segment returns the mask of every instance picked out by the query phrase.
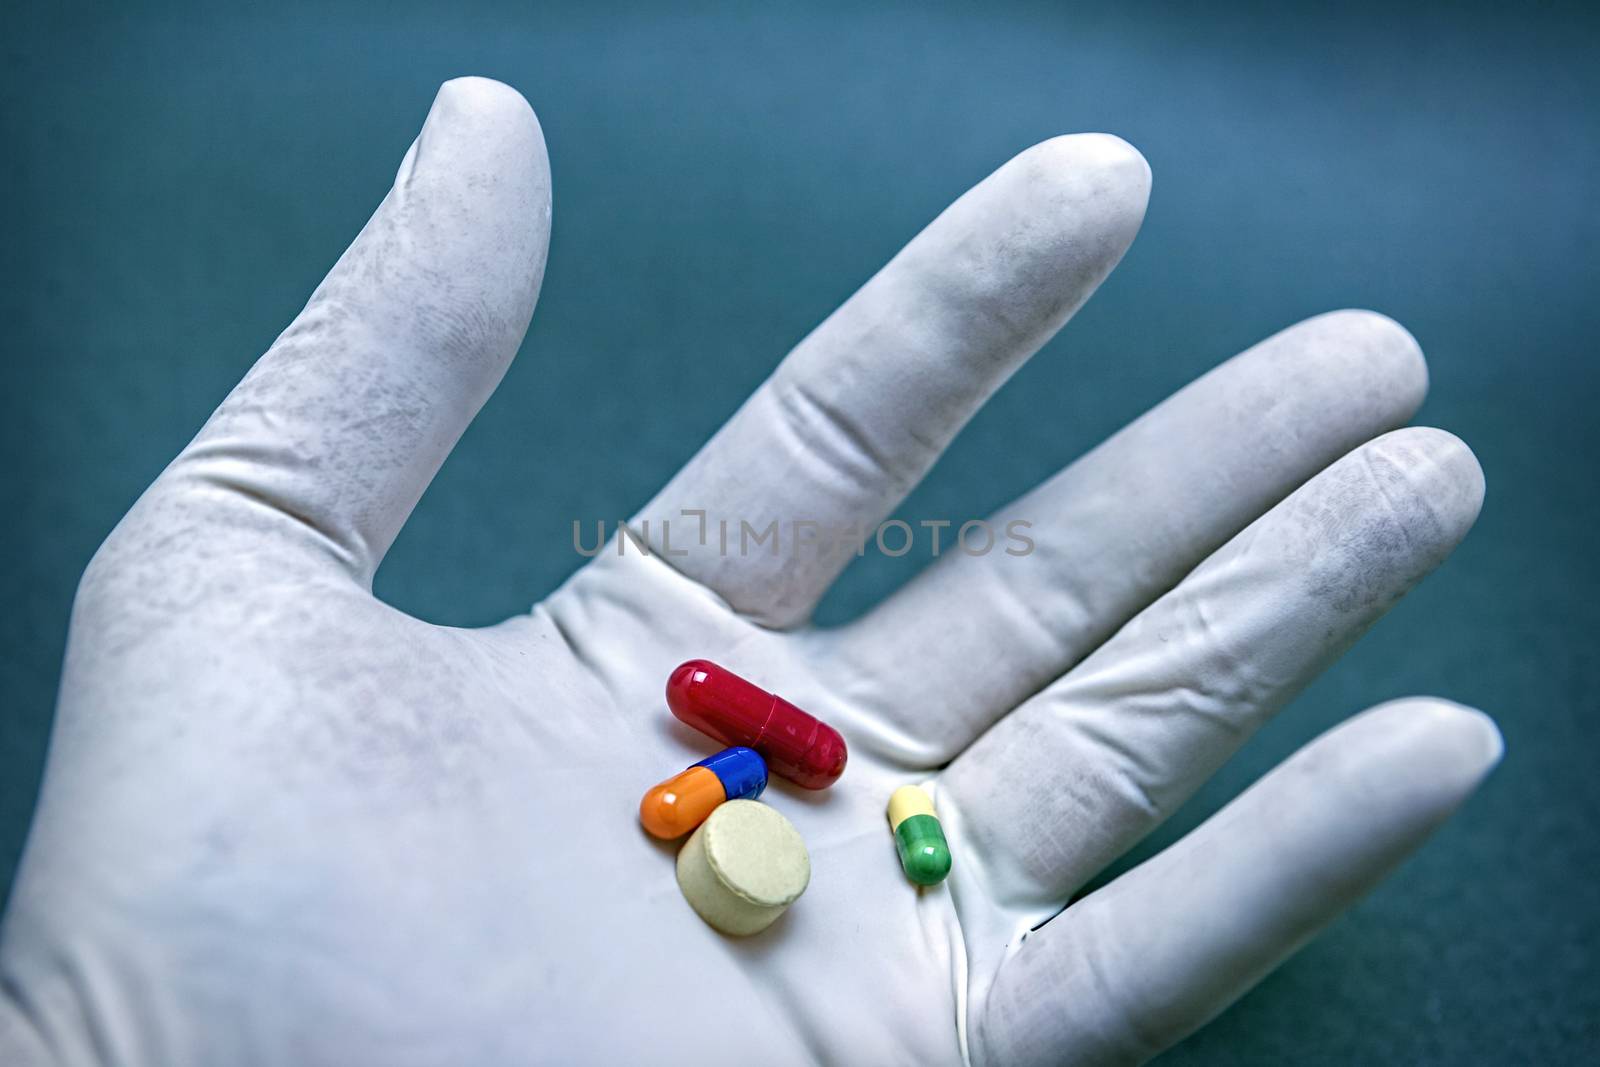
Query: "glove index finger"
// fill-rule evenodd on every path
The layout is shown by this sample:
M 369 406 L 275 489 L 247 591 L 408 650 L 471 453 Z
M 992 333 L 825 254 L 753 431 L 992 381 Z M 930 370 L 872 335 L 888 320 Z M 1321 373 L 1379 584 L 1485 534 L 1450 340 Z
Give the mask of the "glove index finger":
M 1142 222 L 1151 178 L 1143 157 L 1123 140 L 1102 133 L 1057 137 L 1025 150 L 957 200 L 792 351 L 769 379 L 634 520 L 660 554 L 744 614 L 776 629 L 801 624 L 854 553 L 818 547 L 853 529 L 869 538 L 895 505 L 918 483 L 950 441 L 998 387 L 1072 316 L 1119 262 Z M 669 552 L 662 521 L 674 524 Z M 684 520 L 685 513 L 698 513 L 699 529 Z M 765 538 L 751 550 L 750 537 Z

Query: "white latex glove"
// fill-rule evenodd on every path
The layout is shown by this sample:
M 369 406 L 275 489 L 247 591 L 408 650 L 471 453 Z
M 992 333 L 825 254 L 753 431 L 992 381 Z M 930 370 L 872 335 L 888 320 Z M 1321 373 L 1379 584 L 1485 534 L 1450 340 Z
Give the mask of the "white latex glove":
M 805 620 L 847 557 L 719 556 L 713 543 L 669 560 L 607 551 L 529 613 L 483 631 L 433 627 L 373 599 L 372 574 L 419 496 L 520 345 L 543 273 L 550 217 L 549 170 L 537 120 L 514 90 L 471 78 L 444 86 L 387 199 L 302 312 L 110 537 L 85 574 L 75 607 L 46 781 L 0 947 L 0 1061 L 143 1064 L 680 1063 L 1093 1063 L 1147 1058 L 1208 1020 L 1373 884 L 1461 802 L 1500 755 L 1497 731 L 1483 715 L 1433 698 L 1385 704 L 1315 741 L 1178 844 L 1050 919 L 1079 887 L 1169 814 L 1252 733 L 1456 544 L 1478 513 L 1483 481 L 1470 451 L 1440 430 L 1400 429 L 1425 391 L 1424 361 L 1406 332 L 1371 312 L 1334 312 L 1282 332 L 1200 379 L 998 516 L 1027 518 L 1037 549 L 1026 557 L 951 553 L 863 620 L 832 631 Z M 874 525 L 906 494 L 975 409 L 1072 314 L 1115 265 L 1140 225 L 1150 180 L 1143 158 L 1116 137 L 1082 134 L 1031 147 L 958 201 L 811 335 L 638 519 L 697 509 L 762 528 L 769 518 Z M 669 717 L 662 685 L 678 661 L 705 656 L 833 722 L 852 745 L 846 776 L 822 794 L 775 784 L 764 798 L 795 821 L 813 854 L 810 891 L 764 935 L 736 942 L 703 925 L 678 894 L 671 848 L 645 837 L 635 822 L 641 792 L 716 747 Z M 956 857 L 947 885 L 919 893 L 899 872 L 883 810 L 889 792 L 904 781 L 930 781 Z

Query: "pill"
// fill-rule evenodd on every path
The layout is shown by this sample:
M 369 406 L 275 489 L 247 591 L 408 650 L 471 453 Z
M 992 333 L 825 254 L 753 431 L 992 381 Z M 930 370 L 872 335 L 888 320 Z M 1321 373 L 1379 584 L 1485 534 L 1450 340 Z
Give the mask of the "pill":
M 951 869 L 952 857 L 931 799 L 920 787 L 908 785 L 896 789 L 889 799 L 887 814 L 903 870 L 910 880 L 920 886 L 933 886 L 943 881 Z
M 757 800 L 733 800 L 718 806 L 694 832 L 679 853 L 676 864 L 677 880 L 687 902 L 706 923 L 727 935 L 746 936 L 768 928 L 806 890 L 810 875 L 810 858 L 800 833 L 781 813 Z
M 766 766 L 761 757 L 749 747 L 730 747 L 694 764 L 685 770 L 649 790 L 640 802 L 640 821 L 649 834 L 664 839 L 677 838 L 699 826 L 715 808 L 727 801 L 737 799 L 754 799 L 760 796 L 767 784 Z
M 807 789 L 822 789 L 832 784 L 843 772 L 847 759 L 846 743 L 836 730 L 772 693 L 763 690 L 723 667 L 705 660 L 691 660 L 677 667 L 669 677 L 665 696 L 675 717 L 726 745 L 748 746 L 764 757 L 771 771 Z

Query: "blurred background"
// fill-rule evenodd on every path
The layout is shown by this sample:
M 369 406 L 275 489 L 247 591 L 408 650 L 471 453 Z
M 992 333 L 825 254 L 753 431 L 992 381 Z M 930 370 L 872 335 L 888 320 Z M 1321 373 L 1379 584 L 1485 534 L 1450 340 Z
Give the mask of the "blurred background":
M 555 227 L 543 297 L 522 355 L 422 502 L 378 577 L 378 594 L 430 621 L 474 626 L 523 610 L 575 569 L 570 521 L 626 517 L 713 432 L 792 345 L 952 199 L 1020 149 L 1062 131 L 1110 130 L 1141 148 L 1156 175 L 1144 232 L 1098 296 L 975 420 L 901 514 L 962 519 L 1003 504 L 1220 359 L 1303 317 L 1340 306 L 1374 307 L 1407 325 L 1428 353 L 1434 385 L 1418 421 L 1454 430 L 1477 451 L 1490 487 L 1480 523 L 1456 555 L 1250 745 L 1132 860 L 1168 843 L 1313 735 L 1379 699 L 1428 691 L 1488 709 L 1502 725 L 1509 753 L 1480 795 L 1388 883 L 1228 1013 L 1169 1055 L 1167 1063 L 1591 1063 L 1600 1051 L 1600 783 L 1595 736 L 1600 595 L 1597 388 L 1600 31 L 1580 7 L 1428 8 L 1195 5 L 629 5 L 272 3 L 221 14 L 211 5 L 6 4 L 1 19 L 0 459 L 5 516 L 0 564 L 0 886 L 9 885 L 37 791 L 74 582 L 99 541 L 296 311 L 381 199 L 441 80 L 472 72 L 517 86 L 540 113 L 554 168 Z M 910 576 L 915 555 L 859 563 L 824 605 L 823 621 L 845 619 Z

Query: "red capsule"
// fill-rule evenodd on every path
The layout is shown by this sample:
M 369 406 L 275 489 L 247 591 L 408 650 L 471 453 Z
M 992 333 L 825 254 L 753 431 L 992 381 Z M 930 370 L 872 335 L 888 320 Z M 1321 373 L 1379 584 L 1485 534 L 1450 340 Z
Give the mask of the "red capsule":
M 840 777 L 847 761 L 847 745 L 836 730 L 772 693 L 766 692 L 730 671 L 706 660 L 691 660 L 679 666 L 670 675 L 665 692 L 669 707 L 676 718 L 726 745 L 748 746 L 762 755 L 773 772 L 807 789 L 824 789 Z

